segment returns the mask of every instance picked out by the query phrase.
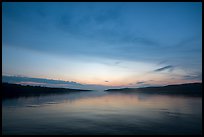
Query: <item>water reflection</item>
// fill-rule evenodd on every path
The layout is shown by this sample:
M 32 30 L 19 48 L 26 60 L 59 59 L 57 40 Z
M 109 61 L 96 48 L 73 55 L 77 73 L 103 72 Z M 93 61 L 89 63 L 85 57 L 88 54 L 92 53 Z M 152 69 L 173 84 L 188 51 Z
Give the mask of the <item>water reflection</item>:
M 88 93 L 76 93 L 60 95 L 47 96 L 41 97 L 21 98 L 3 101 L 3 134 L 44 134 L 48 133 L 53 134 L 201 134 L 202 130 L 202 98 L 196 97 L 188 97 L 160 95 L 136 94 L 108 93 L 103 91 L 92 91 Z

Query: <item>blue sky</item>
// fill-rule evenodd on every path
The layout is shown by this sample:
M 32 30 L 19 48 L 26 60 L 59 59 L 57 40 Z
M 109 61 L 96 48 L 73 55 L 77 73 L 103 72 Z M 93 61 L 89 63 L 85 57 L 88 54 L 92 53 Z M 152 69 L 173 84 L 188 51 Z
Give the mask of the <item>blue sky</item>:
M 74 3 L 69 2 L 65 3 L 30 3 L 21 3 L 3 2 L 2 7 L 2 64 L 3 70 L 2 75 L 19 76 L 69 81 L 73 81 L 82 84 L 91 84 L 111 86 L 137 87 L 143 84 L 152 85 L 181 83 L 202 81 L 202 2 L 168 2 L 162 3 L 156 2 L 152 3 L 148 2 L 137 2 L 102 3 L 98 2 L 94 3 Z

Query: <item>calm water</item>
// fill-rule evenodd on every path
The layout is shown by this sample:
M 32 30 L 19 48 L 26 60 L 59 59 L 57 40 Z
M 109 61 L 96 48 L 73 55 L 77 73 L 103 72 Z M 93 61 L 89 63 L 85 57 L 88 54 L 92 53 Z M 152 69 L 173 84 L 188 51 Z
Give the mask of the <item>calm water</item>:
M 2 101 L 2 128 L 3 134 L 202 134 L 202 98 L 196 97 L 169 96 L 165 95 L 132 94 L 116 93 L 108 93 L 104 91 L 93 91 L 89 92 L 85 92 L 35 97 L 12 99 Z

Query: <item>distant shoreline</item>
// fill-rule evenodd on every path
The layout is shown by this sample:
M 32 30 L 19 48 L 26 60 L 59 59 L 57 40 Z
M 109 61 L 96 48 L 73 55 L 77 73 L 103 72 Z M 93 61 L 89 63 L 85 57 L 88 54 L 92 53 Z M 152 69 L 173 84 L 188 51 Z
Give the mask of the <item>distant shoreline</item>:
M 2 95 L 3 99 L 8 98 L 24 97 L 35 96 L 40 96 L 52 94 L 59 94 L 75 92 L 92 91 L 92 90 L 75 89 L 63 88 L 54 88 L 46 87 L 36 86 L 24 85 L 16 84 L 6 83 L 2 83 Z
M 76 92 L 80 92 L 93 91 L 93 90 L 74 89 L 64 88 L 56 88 L 36 86 L 25 85 L 6 83 L 2 83 L 2 95 L 3 99 L 10 98 L 26 97 L 33 96 L 43 96 L 53 94 L 64 94 Z M 131 93 L 136 93 L 155 94 L 159 94 L 178 95 L 197 96 L 202 96 L 202 83 L 188 83 L 186 84 L 170 85 L 158 87 L 154 87 L 134 88 L 128 88 L 112 89 L 108 89 L 104 91 L 110 92 Z
M 135 88 L 128 88 L 112 89 L 108 89 L 104 91 L 112 92 L 115 92 L 130 93 L 140 93 L 157 94 L 166 94 L 179 95 L 183 95 L 198 96 L 202 96 L 202 83 L 188 83 L 184 84 L 170 85 L 165 86 L 155 87 L 151 87 Z

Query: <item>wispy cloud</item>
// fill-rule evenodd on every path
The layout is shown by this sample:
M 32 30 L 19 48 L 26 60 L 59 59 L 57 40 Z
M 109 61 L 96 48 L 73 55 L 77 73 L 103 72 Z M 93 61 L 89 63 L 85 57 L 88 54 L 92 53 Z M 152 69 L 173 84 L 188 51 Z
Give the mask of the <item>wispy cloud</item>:
M 142 81 L 140 81 L 135 84 L 144 84 L 146 82 Z
M 135 86 L 139 88 L 144 87 L 154 86 L 154 84 L 151 84 L 151 81 L 153 80 L 148 80 L 150 81 L 139 81 L 134 84 L 135 85 L 131 84 L 134 86 L 135 88 Z
M 202 72 L 198 72 L 198 73 L 191 74 L 183 76 L 183 79 L 188 80 L 202 80 Z
M 146 81 L 139 81 L 135 83 L 129 83 L 129 87 L 134 88 L 136 87 L 137 88 L 143 87 L 154 86 L 154 84 L 151 84 L 151 81 L 153 80 L 150 80 Z
M 174 69 L 174 66 L 170 65 L 160 68 L 157 69 L 153 71 L 155 72 L 159 72 L 167 70 L 170 72 Z

